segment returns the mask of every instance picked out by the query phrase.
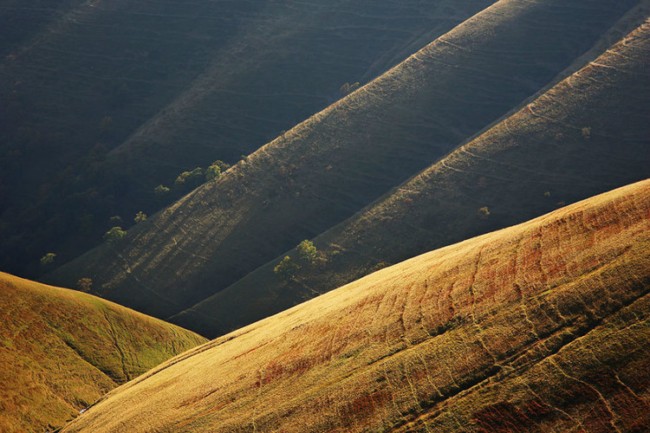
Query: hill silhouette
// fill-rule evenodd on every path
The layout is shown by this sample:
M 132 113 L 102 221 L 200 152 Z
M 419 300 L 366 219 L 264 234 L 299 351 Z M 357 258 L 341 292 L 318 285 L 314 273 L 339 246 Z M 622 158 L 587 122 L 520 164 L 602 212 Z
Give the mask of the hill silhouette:
M 90 295 L 71 290 L 53 287 L 26 280 L 4 273 L 0 273 L 0 397 L 0 430 L 5 433 L 33 431 L 38 432 L 49 431 L 62 425 L 116 386 L 141 374 L 166 360 L 206 341 L 194 333 Z
M 503 0 L 491 6 L 439 38 L 379 78 L 277 138 L 225 173 L 218 181 L 204 185 L 135 229 L 120 244 L 105 245 L 58 269 L 52 277 L 55 282 L 75 281 L 82 276 L 93 278 L 108 298 L 162 318 L 175 314 L 225 288 L 283 252 L 341 222 L 432 163 L 545 86 L 597 42 L 617 20 L 639 2 L 587 1 L 576 3 L 552 0 L 525 3 Z
M 291 279 L 275 275 L 274 269 L 284 256 L 299 257 L 295 249 L 283 254 L 224 290 L 173 318 L 178 324 L 200 330 L 207 335 L 219 335 L 283 310 L 300 302 L 359 278 L 382 266 L 489 231 L 518 223 L 562 206 L 616 187 L 647 178 L 650 173 L 650 122 L 650 25 L 646 21 L 598 57 L 494 126 L 429 167 L 351 218 L 314 239 L 322 260 L 317 266 L 306 266 Z M 637 17 L 647 18 L 647 10 Z
M 650 368 L 649 302 L 650 276 L 650 181 L 644 181 L 571 205 L 531 221 L 436 250 L 378 272 L 291 309 L 220 338 L 176 358 L 116 390 L 64 428 L 62 432 L 157 431 L 212 432 L 276 431 L 290 432 L 367 431 L 505 432 L 532 431 L 642 432 L 648 424 L 648 372 Z

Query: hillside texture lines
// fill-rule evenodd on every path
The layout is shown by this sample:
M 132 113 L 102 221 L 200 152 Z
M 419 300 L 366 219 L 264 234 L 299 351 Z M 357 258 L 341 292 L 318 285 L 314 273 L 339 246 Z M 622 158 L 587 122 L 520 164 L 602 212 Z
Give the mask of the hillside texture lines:
M 650 397 L 650 255 L 650 181 L 644 181 L 574 204 L 523 224 L 449 246 L 380 271 L 313 300 L 203 345 L 120 387 L 64 428 L 63 432 L 272 432 L 367 432 L 371 431 L 474 432 L 560 431 L 567 432 L 642 432 L 648 424 Z
M 41 432 L 59 427 L 97 400 L 108 391 L 170 358 L 204 342 L 205 339 L 193 333 L 93 296 L 70 290 L 43 285 L 0 272 L 0 401 L 0 430 L 4 433 Z
M 597 41 L 637 1 L 584 0 L 569 3 L 558 0 L 521 1 L 502 0 L 445 34 L 384 75 L 272 141 L 227 172 L 218 182 L 204 185 L 134 230 L 120 246 L 102 246 L 56 271 L 53 282 L 75 281 L 82 276 L 91 277 L 110 299 L 160 317 L 171 316 L 218 292 L 306 238 L 311 238 L 347 218 L 389 190 L 426 167 L 543 87 Z M 588 10 L 589 20 L 583 19 Z
M 295 250 L 287 252 L 229 287 L 172 319 L 183 326 L 201 330 L 206 335 L 219 335 L 283 310 L 297 303 L 362 277 L 383 264 L 397 263 L 415 255 L 483 233 L 527 220 L 561 206 L 650 176 L 650 26 L 650 22 L 643 22 L 650 14 L 650 8 L 638 10 L 642 23 L 601 55 L 508 117 L 389 193 L 350 219 L 313 240 L 326 260 L 315 269 L 306 269 L 290 280 L 279 278 L 272 270 L 287 253 L 296 258 Z M 487 207 L 489 215 L 478 213 L 481 207 Z M 242 302 L 246 302 L 247 309 L 235 308 Z
M 0 235 L 8 240 L 0 245 L 0 266 L 6 270 L 32 270 L 46 245 L 57 245 L 61 258 L 71 259 L 99 242 L 109 216 L 130 216 L 141 210 L 150 214 L 169 203 L 152 194 L 158 184 L 170 185 L 181 171 L 206 166 L 219 159 L 232 163 L 342 96 L 338 90 L 345 82 L 369 81 L 439 36 L 494 2 L 490 0 L 323 0 L 302 1 L 238 0 L 177 2 L 165 0 L 136 1 L 132 0 L 1 0 L 0 23 L 4 35 L 0 47 L 0 203 Z M 23 170 L 25 164 L 35 168 L 26 175 Z

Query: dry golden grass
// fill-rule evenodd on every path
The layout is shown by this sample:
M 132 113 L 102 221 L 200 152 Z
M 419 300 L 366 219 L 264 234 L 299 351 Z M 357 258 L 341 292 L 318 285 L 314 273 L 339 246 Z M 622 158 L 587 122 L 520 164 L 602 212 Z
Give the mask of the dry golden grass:
M 205 342 L 205 339 L 191 332 L 96 297 L 78 292 L 44 285 L 0 272 L 0 431 L 4 433 L 17 432 L 41 432 L 60 426 L 119 384 L 131 379 L 179 353 Z
M 380 271 L 320 297 L 208 343 L 174 359 L 110 393 L 106 398 L 66 427 L 64 432 L 377 432 L 381 431 L 476 432 L 566 431 L 581 432 L 641 432 L 648 423 L 650 395 L 650 297 L 650 179 L 583 201 L 526 223 L 437 250 Z

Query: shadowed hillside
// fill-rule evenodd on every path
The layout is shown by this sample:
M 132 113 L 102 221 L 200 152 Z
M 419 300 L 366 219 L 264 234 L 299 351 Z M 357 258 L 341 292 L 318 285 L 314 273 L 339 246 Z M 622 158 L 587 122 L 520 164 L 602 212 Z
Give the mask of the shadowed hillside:
M 0 38 L 0 61 L 8 55 L 28 39 L 36 32 L 49 23 L 57 21 L 64 15 L 66 11 L 80 5 L 85 0 L 0 0 L 0 28 L 2 32 L 2 38 Z
M 172 319 L 184 326 L 200 330 L 206 335 L 218 335 L 276 313 L 316 295 L 357 279 L 381 267 L 482 233 L 511 225 L 547 212 L 565 203 L 570 203 L 650 176 L 650 23 L 646 22 L 599 57 L 487 131 L 422 172 L 347 221 L 314 239 L 322 257 L 317 266 L 306 266 L 291 278 L 276 275 L 273 271 L 285 254 L 245 277 L 227 289 Z M 295 259 L 299 256 L 294 249 L 286 254 Z
M 42 432 L 62 425 L 116 386 L 139 375 L 166 360 L 204 342 L 205 339 L 193 333 L 93 296 L 70 290 L 43 285 L 0 272 L 0 430 L 4 433 Z
M 426 254 L 381 271 L 287 311 L 210 342 L 113 391 L 98 404 L 64 428 L 64 432 L 164 431 L 203 432 L 368 432 L 518 432 L 577 431 L 592 432 L 642 432 L 650 420 L 650 307 L 650 181 L 644 181 L 576 204 L 523 224 L 473 239 Z
M 589 0 L 568 3 L 560 0 L 527 1 L 503 0 L 455 28 L 376 80 L 279 137 L 230 170 L 216 182 L 202 186 L 148 222 L 135 228 L 120 244 L 106 245 L 57 270 L 54 281 L 75 281 L 82 276 L 92 277 L 109 298 L 161 317 L 172 315 L 224 288 L 304 239 L 312 237 L 344 220 L 410 176 L 420 171 L 544 86 L 590 47 L 636 2 Z
M 0 28 L 12 49 L 0 59 L 0 236 L 5 240 L 0 247 L 0 266 L 7 271 L 36 274 L 38 258 L 47 251 L 56 251 L 62 260 L 68 260 L 100 242 L 112 216 L 120 216 L 128 226 L 137 210 L 152 213 L 190 190 L 174 191 L 165 197 L 154 196 L 154 188 L 161 183 L 171 187 L 180 172 L 209 164 L 218 159 L 232 163 L 342 96 L 338 90 L 346 83 L 367 82 L 445 32 L 487 6 L 495 0 L 325 0 L 298 2 L 286 0 L 169 1 L 165 0 L 1 1 L 0 6 Z

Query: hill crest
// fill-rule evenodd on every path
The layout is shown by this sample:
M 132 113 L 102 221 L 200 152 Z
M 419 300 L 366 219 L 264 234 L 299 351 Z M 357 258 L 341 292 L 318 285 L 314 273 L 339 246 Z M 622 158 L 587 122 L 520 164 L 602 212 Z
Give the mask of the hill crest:
M 204 338 L 191 332 L 88 294 L 41 284 L 0 272 L 0 384 L 0 430 L 6 433 L 50 430 L 59 427 L 100 398 L 104 394 L 118 385 L 132 379 L 168 359 L 204 342 Z

